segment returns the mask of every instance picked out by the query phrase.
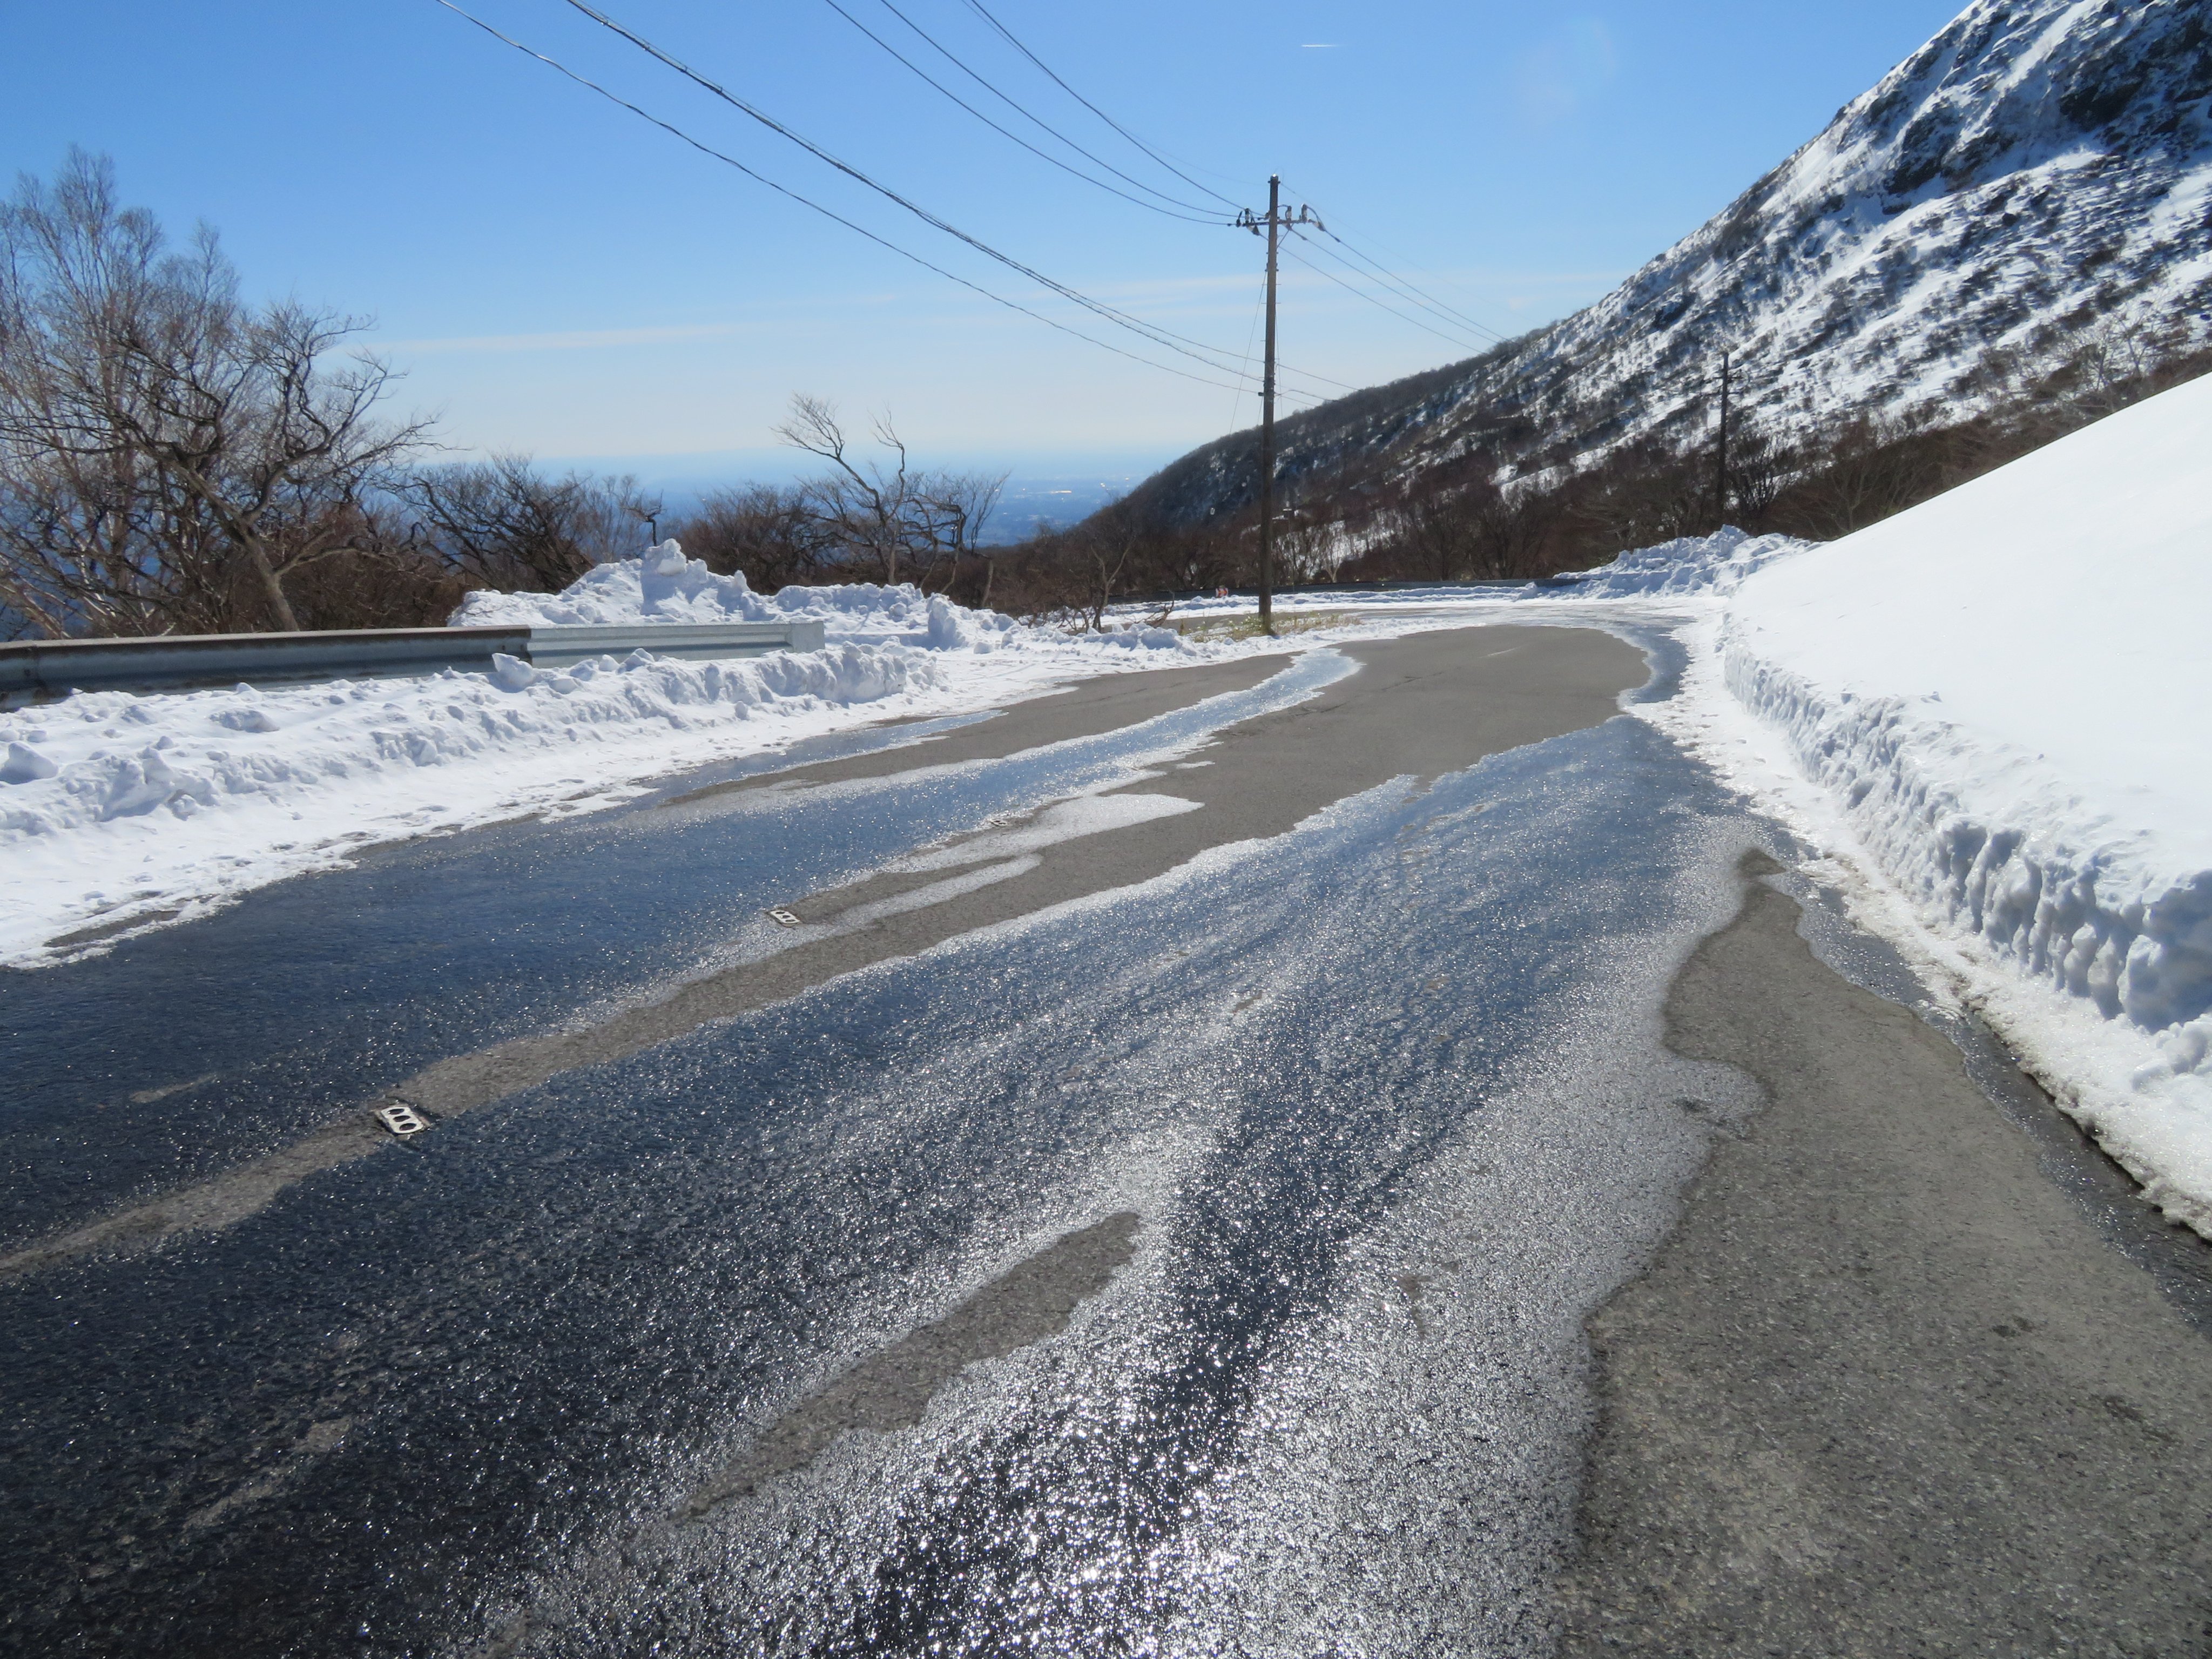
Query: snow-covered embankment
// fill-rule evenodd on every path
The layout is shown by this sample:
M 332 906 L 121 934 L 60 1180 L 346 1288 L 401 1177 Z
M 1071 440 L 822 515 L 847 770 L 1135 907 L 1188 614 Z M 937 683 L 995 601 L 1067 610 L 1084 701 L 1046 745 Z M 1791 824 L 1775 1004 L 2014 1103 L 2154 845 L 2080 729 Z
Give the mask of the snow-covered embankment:
M 2168 1215 L 2212 1234 L 2212 376 L 2149 400 L 1866 532 L 1777 562 L 1741 582 L 1707 642 L 1727 691 L 1780 736 L 1796 768 L 1819 787 L 1830 820 L 1948 947 L 1978 1000 L 2067 1108 L 2135 1173 Z
M 659 777 L 869 720 L 981 708 L 1071 678 L 1193 653 L 1170 631 L 1138 628 L 1077 638 L 957 606 L 911 587 L 858 584 L 756 595 L 739 576 L 716 576 L 669 542 L 638 558 L 598 568 L 560 594 L 471 594 L 454 623 L 684 623 L 818 618 L 825 623 L 825 647 L 718 663 L 672 660 L 641 650 L 549 673 L 502 657 L 493 672 L 160 695 L 94 691 L 0 715 L 0 963 L 33 965 L 67 953 L 70 931 L 186 919 L 283 876 L 340 863 L 362 846 L 528 812 L 567 813 L 627 800 Z

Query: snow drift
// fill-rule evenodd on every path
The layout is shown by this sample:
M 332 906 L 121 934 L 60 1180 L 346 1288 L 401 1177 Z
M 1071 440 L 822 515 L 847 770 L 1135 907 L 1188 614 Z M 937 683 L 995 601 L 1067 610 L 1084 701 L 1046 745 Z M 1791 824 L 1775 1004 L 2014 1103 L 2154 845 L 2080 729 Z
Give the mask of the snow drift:
M 2212 376 L 2155 398 L 1868 531 L 1780 562 L 1747 578 L 1729 606 L 1718 642 L 1728 688 L 1751 710 L 1781 730 L 1802 771 L 1834 797 L 1855 835 L 1929 923 L 2032 981 L 2140 1035 L 2131 1077 L 2093 1076 L 2110 1060 L 2090 1064 L 2071 1106 L 2177 1218 L 2212 1227 Z M 2057 1056 L 2061 1076 L 2087 1062 Z
M 1809 550 L 1817 544 L 1784 536 L 1754 537 L 1735 527 L 1725 527 L 1711 537 L 1682 538 L 1627 553 L 1561 587 L 1537 590 L 1539 597 L 1563 593 L 1577 599 L 1676 599 L 1696 596 L 1725 596 L 1734 593 L 1751 574 L 1779 559 Z

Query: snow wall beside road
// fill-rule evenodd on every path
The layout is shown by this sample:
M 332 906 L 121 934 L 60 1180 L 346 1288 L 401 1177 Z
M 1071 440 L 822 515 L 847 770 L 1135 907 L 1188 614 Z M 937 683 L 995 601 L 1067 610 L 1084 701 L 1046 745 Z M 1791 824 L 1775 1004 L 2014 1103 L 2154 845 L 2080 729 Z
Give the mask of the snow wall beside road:
M 1785 733 L 1798 765 L 1832 793 L 1859 840 L 1929 923 L 2034 981 L 2150 1039 L 2127 1046 L 2137 1063 L 2113 1077 L 2113 1054 L 2059 1056 L 2056 1076 L 2087 1079 L 2069 1107 L 2138 1176 L 2167 1213 L 2212 1231 L 2212 376 L 2154 398 L 1856 536 L 1780 560 L 1746 578 L 1729 605 L 1719 639 L 1727 685 L 1740 701 Z

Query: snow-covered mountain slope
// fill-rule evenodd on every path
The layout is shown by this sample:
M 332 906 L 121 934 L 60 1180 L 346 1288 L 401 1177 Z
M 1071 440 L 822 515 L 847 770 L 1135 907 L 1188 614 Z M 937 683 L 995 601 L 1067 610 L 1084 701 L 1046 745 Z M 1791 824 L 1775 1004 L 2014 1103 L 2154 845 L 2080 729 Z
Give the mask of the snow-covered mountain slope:
M 1296 489 L 1364 472 L 1402 474 L 1472 453 L 1515 470 L 1588 461 L 1638 435 L 1685 439 L 1707 424 L 1719 353 L 1729 350 L 1746 422 L 1777 433 L 1856 415 L 1962 416 L 2011 399 L 2087 350 L 2102 351 L 2123 371 L 2148 353 L 2212 337 L 2212 0 L 1978 0 L 1954 22 L 1717 216 L 1587 310 L 1486 356 L 1307 410 L 1281 428 L 1281 475 Z M 1256 487 L 1255 434 L 1245 432 L 1193 453 L 1139 491 L 1170 521 L 1192 523 L 1246 504 Z

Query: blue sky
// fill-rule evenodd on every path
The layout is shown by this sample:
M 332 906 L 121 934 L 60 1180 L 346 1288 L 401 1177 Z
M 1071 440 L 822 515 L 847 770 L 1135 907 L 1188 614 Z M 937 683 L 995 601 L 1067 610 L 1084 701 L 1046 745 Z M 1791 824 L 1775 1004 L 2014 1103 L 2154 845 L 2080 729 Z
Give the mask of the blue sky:
M 290 292 L 375 319 L 370 342 L 407 371 L 402 401 L 439 415 L 449 444 L 630 464 L 648 477 L 690 480 L 787 470 L 768 431 L 794 390 L 830 397 L 856 423 L 885 409 L 922 457 L 1042 475 L 1133 474 L 1257 416 L 1255 398 L 1130 362 L 994 305 L 793 204 L 496 42 L 434 0 L 204 0 L 190 8 L 134 0 L 12 1 L 0 74 L 0 161 L 48 173 L 71 143 L 113 155 L 125 194 L 177 228 L 211 222 L 256 293 Z M 1084 94 L 1196 179 L 1237 202 L 1261 205 L 1268 172 L 1386 264 L 1492 331 L 1513 334 L 1585 304 L 1725 204 L 1951 17 L 1953 0 L 1505 4 L 1488 0 L 1126 0 L 1113 7 L 985 0 L 996 17 Z M 1253 336 L 1261 245 L 1249 234 L 1146 212 L 1027 155 L 927 87 L 823 1 L 606 0 L 613 16 L 932 211 L 1061 283 L 1240 359 Z M 866 191 L 642 55 L 562 0 L 459 0 L 482 18 L 774 178 L 959 275 L 1097 334 L 1108 330 Z M 1291 264 L 1284 294 L 1283 358 L 1316 376 L 1364 386 L 1470 354 Z M 1206 204 L 1042 76 L 962 0 L 895 0 L 900 11 L 1028 110 L 1146 184 Z M 1045 149 L 1059 148 L 932 52 L 880 0 L 840 0 L 848 12 Z M 1219 374 L 1125 335 L 1115 341 L 1212 380 Z

